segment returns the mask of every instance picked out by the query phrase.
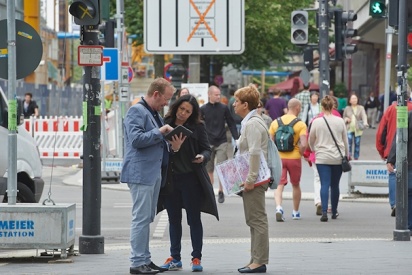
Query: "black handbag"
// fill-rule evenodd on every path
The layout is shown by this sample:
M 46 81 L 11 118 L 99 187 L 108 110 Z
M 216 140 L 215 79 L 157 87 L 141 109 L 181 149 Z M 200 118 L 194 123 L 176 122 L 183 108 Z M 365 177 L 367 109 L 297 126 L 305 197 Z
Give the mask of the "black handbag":
M 343 156 L 342 152 L 341 152 L 339 147 L 334 136 L 328 123 L 324 116 L 323 117 L 332 137 L 339 152 L 341 156 L 342 160 L 342 170 L 343 172 L 347 172 L 351 171 L 351 164 L 350 164 L 347 156 Z

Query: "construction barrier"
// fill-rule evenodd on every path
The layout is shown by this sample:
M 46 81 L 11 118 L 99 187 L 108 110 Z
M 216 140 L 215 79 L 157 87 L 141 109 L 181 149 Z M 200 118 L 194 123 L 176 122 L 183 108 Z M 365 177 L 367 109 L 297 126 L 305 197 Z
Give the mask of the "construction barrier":
M 67 159 L 79 159 L 83 152 L 83 131 L 79 130 L 83 122 L 81 117 L 46 117 L 37 118 L 33 117 L 24 120 L 24 127 L 29 132 L 36 142 L 42 159 L 60 158 Z M 102 134 L 106 134 L 106 139 L 101 139 L 106 141 L 107 145 L 105 147 L 107 156 L 114 156 L 117 154 L 116 145 L 116 122 L 117 120 L 115 111 L 111 111 L 107 116 L 105 121 L 102 122 Z
M 82 117 L 44 117 L 36 118 L 32 117 L 32 118 L 24 120 L 25 129 L 32 135 L 36 142 L 42 159 L 61 158 L 79 159 L 83 152 L 83 133 L 80 129 L 82 122 Z
M 351 161 L 352 170 L 348 173 L 348 195 L 351 195 L 354 191 L 355 186 L 380 187 L 388 187 L 388 173 L 385 161 Z

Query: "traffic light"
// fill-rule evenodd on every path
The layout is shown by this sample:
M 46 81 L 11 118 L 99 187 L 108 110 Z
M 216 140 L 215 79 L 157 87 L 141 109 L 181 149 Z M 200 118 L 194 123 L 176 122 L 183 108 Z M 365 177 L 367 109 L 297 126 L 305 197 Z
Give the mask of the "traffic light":
M 313 50 L 312 47 L 306 47 L 303 52 L 303 54 L 304 64 L 308 71 L 312 71 L 314 68 Z
M 99 31 L 100 31 L 102 35 L 102 39 L 98 39 L 100 40 L 100 44 L 107 48 L 113 48 L 115 47 L 114 32 L 116 24 L 115 20 L 111 19 L 107 21 L 99 26 Z
M 386 9 L 385 0 L 370 0 L 369 5 L 369 15 L 373 18 L 384 18 L 386 15 Z
M 306 11 L 292 11 L 291 16 L 291 42 L 296 45 L 304 45 L 308 43 L 308 12 Z
M 338 10 L 334 12 L 335 16 L 335 60 L 341 61 L 344 55 L 349 55 L 354 53 L 358 50 L 356 44 L 347 43 L 347 39 L 352 37 L 357 36 L 357 30 L 350 27 L 348 23 L 355 21 L 357 18 L 357 14 L 352 11 L 346 11 Z
M 74 18 L 75 24 L 80 25 L 98 25 L 100 22 L 100 0 L 73 0 L 71 6 L 70 4 L 69 12 Z
M 399 0 L 389 0 L 388 7 L 389 8 L 388 15 L 388 25 L 396 29 L 398 29 L 399 24 L 398 20 L 399 6 Z M 408 1 L 406 2 L 407 8 L 406 6 L 407 12 L 407 25 L 410 30 L 412 26 L 412 1 Z

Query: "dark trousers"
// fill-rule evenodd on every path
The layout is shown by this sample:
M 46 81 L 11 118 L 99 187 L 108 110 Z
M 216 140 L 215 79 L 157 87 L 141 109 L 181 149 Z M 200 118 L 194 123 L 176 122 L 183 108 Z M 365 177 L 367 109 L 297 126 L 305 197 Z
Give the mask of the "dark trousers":
M 171 245 L 170 250 L 171 256 L 175 259 L 181 261 L 181 248 L 182 226 L 182 208 L 185 208 L 186 212 L 188 225 L 190 226 L 190 230 L 192 246 L 192 257 L 195 258 L 201 259 L 202 255 L 203 237 L 203 229 L 201 219 L 201 210 L 200 212 L 203 191 L 199 181 L 195 173 L 189 173 L 187 174 L 173 175 L 173 189 L 170 195 L 166 199 L 165 205 L 169 216 L 169 232 Z

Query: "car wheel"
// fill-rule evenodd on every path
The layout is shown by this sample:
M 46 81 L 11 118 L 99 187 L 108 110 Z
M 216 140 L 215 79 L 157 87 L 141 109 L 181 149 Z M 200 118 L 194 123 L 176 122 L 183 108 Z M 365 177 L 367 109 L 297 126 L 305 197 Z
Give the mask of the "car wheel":
M 18 181 L 17 186 L 18 191 L 16 201 L 18 203 L 36 203 L 34 195 L 30 188 L 24 184 Z M 8 202 L 7 193 L 6 193 L 3 200 L 3 203 L 7 203 Z

